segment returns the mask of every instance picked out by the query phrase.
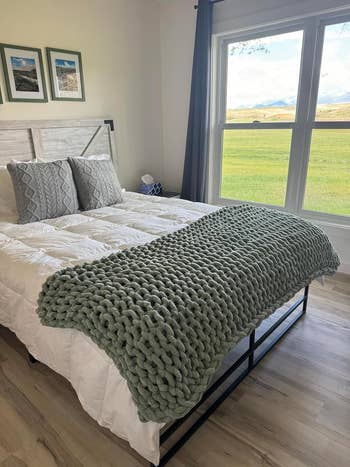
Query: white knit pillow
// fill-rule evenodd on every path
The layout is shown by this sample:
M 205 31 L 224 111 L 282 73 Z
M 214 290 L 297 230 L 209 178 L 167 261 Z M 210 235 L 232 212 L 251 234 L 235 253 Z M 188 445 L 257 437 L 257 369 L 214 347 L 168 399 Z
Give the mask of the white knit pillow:
M 12 217 L 17 215 L 17 211 L 15 195 L 11 178 L 9 173 L 6 167 L 0 167 L 0 217 Z

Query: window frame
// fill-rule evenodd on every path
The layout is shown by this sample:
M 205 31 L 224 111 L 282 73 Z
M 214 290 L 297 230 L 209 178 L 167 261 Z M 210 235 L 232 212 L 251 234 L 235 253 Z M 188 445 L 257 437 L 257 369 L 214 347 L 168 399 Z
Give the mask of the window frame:
M 259 206 L 264 206 L 290 212 L 312 220 L 324 221 L 334 224 L 350 225 L 350 216 L 345 216 L 303 209 L 312 136 L 312 130 L 317 129 L 350 129 L 350 121 L 325 121 L 319 122 L 315 120 L 319 87 L 325 28 L 329 25 L 350 21 L 350 7 L 344 11 L 322 14 L 300 19 L 269 25 L 223 35 L 213 36 L 212 88 L 211 99 L 211 121 L 209 179 L 208 196 L 210 202 L 221 205 L 235 205 L 244 202 Z M 226 122 L 226 102 L 228 47 L 231 42 L 244 41 L 286 33 L 294 31 L 303 31 L 303 37 L 295 119 L 294 122 L 227 123 Z M 220 197 L 221 189 L 223 139 L 224 130 L 247 129 L 273 129 L 292 128 L 292 133 L 285 201 L 285 205 L 281 206 L 224 198 Z

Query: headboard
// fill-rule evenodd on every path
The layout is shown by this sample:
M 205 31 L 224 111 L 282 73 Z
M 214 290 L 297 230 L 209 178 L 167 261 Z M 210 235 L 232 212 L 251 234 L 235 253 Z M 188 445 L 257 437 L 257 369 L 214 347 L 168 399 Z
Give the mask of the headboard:
M 90 155 L 108 154 L 116 164 L 116 151 L 113 120 L 109 119 L 95 118 L 97 119 L 57 120 L 26 120 L 0 121 L 0 165 L 5 165 L 13 159 L 26 161 L 40 159 L 46 161 L 71 157 L 82 157 Z

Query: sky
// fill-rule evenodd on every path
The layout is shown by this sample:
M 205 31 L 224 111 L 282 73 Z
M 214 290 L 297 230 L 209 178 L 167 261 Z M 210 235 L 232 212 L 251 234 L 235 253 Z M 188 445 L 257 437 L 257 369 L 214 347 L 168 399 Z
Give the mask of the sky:
M 290 104 L 296 102 L 300 64 L 303 33 L 299 31 L 295 32 L 264 38 L 259 41 L 268 52 L 262 51 L 247 53 L 251 47 L 240 53 L 236 50 L 233 55 L 229 54 L 228 63 L 227 108 L 252 107 L 271 102 L 282 101 Z M 343 25 L 332 25 L 326 27 L 321 73 L 319 101 L 332 103 L 338 97 L 350 92 L 350 22 L 344 30 Z M 249 41 L 249 44 L 257 44 L 257 41 Z
M 31 68 L 35 66 L 35 60 L 31 58 L 27 58 L 15 57 L 11 56 L 11 63 L 14 69 L 16 69 Z
M 56 59 L 55 62 L 56 66 L 66 68 L 75 68 L 75 62 L 73 61 L 68 60 Z

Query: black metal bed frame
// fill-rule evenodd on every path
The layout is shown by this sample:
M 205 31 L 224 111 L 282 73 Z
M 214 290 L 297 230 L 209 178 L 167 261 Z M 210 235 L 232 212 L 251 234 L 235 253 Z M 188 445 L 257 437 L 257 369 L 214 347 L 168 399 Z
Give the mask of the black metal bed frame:
M 306 312 L 308 299 L 309 286 L 306 286 L 303 295 L 294 302 L 256 341 L 256 330 L 252 331 L 249 337 L 249 345 L 248 350 L 241 355 L 206 391 L 199 402 L 183 417 L 177 420 L 164 431 L 160 436 L 160 446 L 162 446 L 168 439 L 174 435 L 177 431 L 202 404 L 225 383 L 228 379 L 242 364 L 248 360 L 248 365 L 210 405 L 161 458 L 158 467 L 162 467 L 169 462 L 191 437 L 226 399 L 269 352 L 294 325 Z M 302 305 L 302 309 L 288 322 L 287 326 L 274 337 L 257 357 L 253 354 L 278 327 L 294 312 Z M 156 467 L 151 462 L 150 467 Z

